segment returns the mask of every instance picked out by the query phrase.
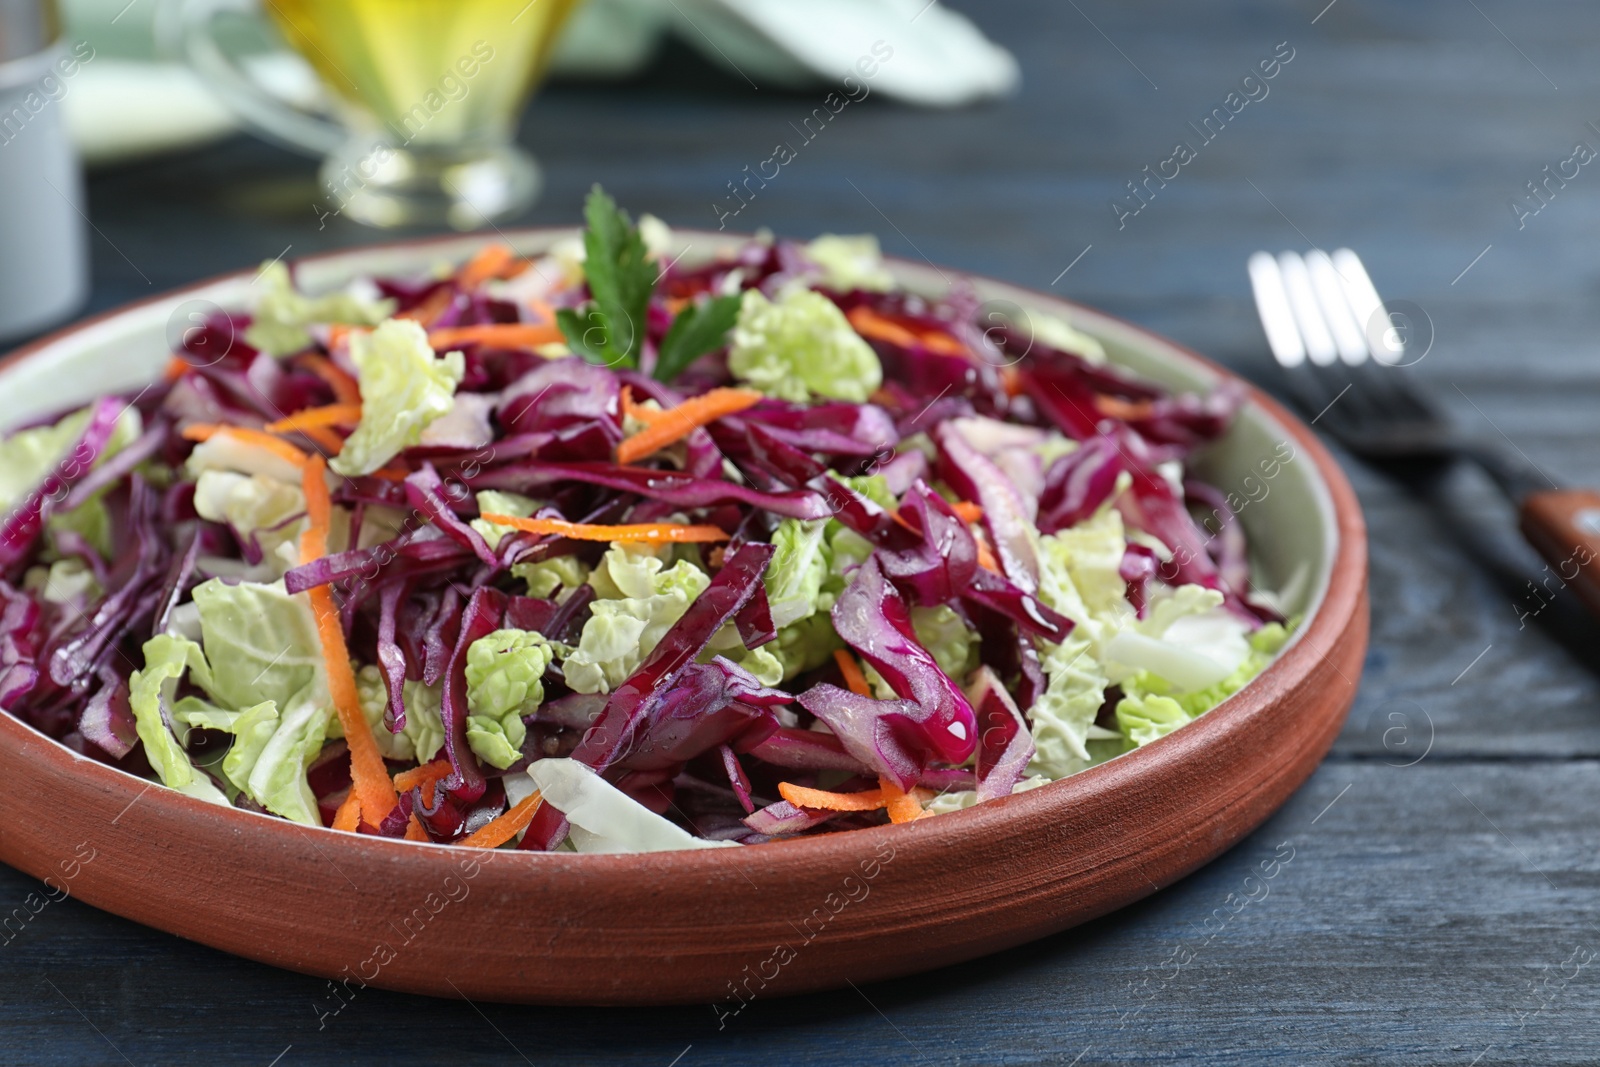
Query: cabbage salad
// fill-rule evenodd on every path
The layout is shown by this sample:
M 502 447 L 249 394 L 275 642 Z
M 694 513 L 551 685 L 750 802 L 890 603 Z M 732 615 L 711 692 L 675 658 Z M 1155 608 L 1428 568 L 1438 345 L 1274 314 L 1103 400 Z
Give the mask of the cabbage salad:
M 1287 637 L 1275 599 L 1252 585 L 1246 542 L 1224 495 L 1185 472 L 1190 453 L 1226 432 L 1241 398 L 1233 389 L 1179 396 L 1108 363 L 1099 343 L 1060 319 L 1018 312 L 999 325 L 964 281 L 935 300 L 897 289 L 872 237 L 758 238 L 713 263 L 688 266 L 669 256 L 670 232 L 648 215 L 636 224 L 596 187 L 583 234 L 531 259 L 498 244 L 419 276 L 362 278 L 333 294 L 305 294 L 281 262 L 263 267 L 250 314 L 217 314 L 187 335 L 160 382 L 22 428 L 1 443 L 0 704 L 69 748 L 207 802 L 354 833 L 440 844 L 591 852 L 723 847 L 921 819 L 1044 785 L 1161 738 L 1213 708 L 1256 675 Z

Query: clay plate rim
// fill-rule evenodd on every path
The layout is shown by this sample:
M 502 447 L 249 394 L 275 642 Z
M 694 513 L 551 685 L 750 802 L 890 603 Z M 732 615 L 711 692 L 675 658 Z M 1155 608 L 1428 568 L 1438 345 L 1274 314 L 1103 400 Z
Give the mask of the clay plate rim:
M 1327 583 L 1291 642 L 1255 680 L 1208 714 L 1156 742 L 1048 786 L 910 825 L 882 827 L 759 845 L 763 869 L 771 876 L 832 860 L 845 868 L 887 844 L 898 853 L 914 853 L 921 844 L 934 849 L 951 836 L 985 837 L 1156 775 L 1173 773 L 1232 732 L 1241 731 L 1309 675 L 1341 638 L 1353 632 L 1365 607 L 1366 555 L 1365 528 L 1357 499 L 1339 466 L 1307 427 L 1256 386 L 1202 356 L 1145 328 L 1061 297 L 961 271 L 934 268 L 949 275 L 997 285 L 1045 305 L 1063 305 L 1117 325 L 1159 352 L 1160 360 L 1185 361 L 1213 380 L 1241 382 L 1248 404 L 1257 408 L 1312 461 L 1320 488 L 1332 505 L 1331 560 Z M 45 772 L 78 777 L 82 788 L 114 793 L 129 807 L 148 789 L 141 803 L 165 807 L 175 819 L 227 825 L 236 835 L 260 834 L 263 854 L 296 849 L 301 834 L 334 833 L 239 809 L 224 809 L 180 794 L 75 753 L 8 714 L 0 713 L 0 744 L 18 754 L 28 750 Z M 738 870 L 733 861 L 746 850 L 716 849 L 652 854 L 648 856 L 499 853 L 496 869 L 513 856 L 529 855 L 527 862 L 586 872 L 596 878 L 624 878 L 648 869 L 653 879 L 681 877 L 698 882 L 717 872 Z M 476 850 L 340 834 L 339 849 L 354 850 L 369 867 L 409 864 L 419 876 L 443 877 Z M 180 300 L 215 284 L 251 277 L 249 270 L 227 273 L 105 311 L 42 337 L 0 358 L 0 376 L 49 347 L 134 309 Z M 295 262 L 309 263 L 348 256 L 413 250 L 471 240 L 461 234 L 320 252 Z M 578 232 L 569 226 L 516 230 L 501 237 L 541 240 Z M 1350 699 L 1332 698 L 1306 713 L 1342 721 Z M 675 233 L 716 242 L 742 235 L 679 230 Z M 1319 723 L 1325 739 L 1311 766 L 1320 760 L 1338 725 Z M 1122 906 L 1155 891 L 1154 885 L 1096 913 Z M 1230 836 L 1230 845 L 1262 821 L 1256 819 Z M 256 959 L 317 973 L 294 963 L 256 955 Z M 895 260 L 913 272 L 923 271 L 923 264 Z

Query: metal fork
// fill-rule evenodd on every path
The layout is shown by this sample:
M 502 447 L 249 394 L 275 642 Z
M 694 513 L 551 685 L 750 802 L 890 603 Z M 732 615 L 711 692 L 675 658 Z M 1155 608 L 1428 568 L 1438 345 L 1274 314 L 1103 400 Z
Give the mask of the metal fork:
M 1382 301 L 1358 255 L 1343 247 L 1331 253 L 1253 253 L 1247 265 L 1258 313 L 1273 355 L 1283 369 L 1289 393 L 1312 421 L 1355 455 L 1395 474 L 1436 473 L 1460 458 L 1479 464 L 1519 509 L 1523 535 L 1596 614 L 1600 614 L 1600 495 L 1590 490 L 1559 488 L 1523 456 L 1462 432 L 1413 385 L 1404 366 L 1411 361 L 1404 315 Z

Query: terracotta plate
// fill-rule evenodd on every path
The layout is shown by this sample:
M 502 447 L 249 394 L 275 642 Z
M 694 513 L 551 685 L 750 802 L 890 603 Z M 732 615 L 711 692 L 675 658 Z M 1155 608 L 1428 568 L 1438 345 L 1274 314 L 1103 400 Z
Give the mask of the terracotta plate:
M 979 956 L 1072 926 L 1137 900 L 1203 866 L 1259 825 L 1309 776 L 1332 742 L 1354 697 L 1368 636 L 1365 529 L 1355 496 L 1335 464 L 1308 429 L 1252 388 L 1238 424 L 1198 465 L 1212 483 L 1248 502 L 1241 512 L 1268 587 L 1288 588 L 1306 619 L 1291 643 L 1256 681 L 1201 719 L 1142 749 L 1045 788 L 916 823 L 753 847 L 637 856 L 482 852 L 347 835 L 202 803 L 76 755 L 9 716 L 0 715 L 0 860 L 38 877 L 70 878 L 70 892 L 96 907 L 239 955 L 305 973 L 412 992 L 503 1001 L 603 1004 L 713 1002 L 734 1011 L 742 1000 L 888 978 Z M 167 338 L 197 307 L 246 305 L 253 270 L 102 315 L 13 354 L 0 368 L 0 425 L 154 378 L 168 356 Z M 1174 386 L 1210 388 L 1225 372 L 1162 338 L 1089 309 L 999 283 L 971 278 L 983 297 L 1061 315 L 1103 340 L 1113 359 Z M 326 255 L 299 265 L 301 283 L 312 290 L 335 286 L 357 273 L 407 272 L 467 256 L 482 238 L 451 238 Z M 937 294 L 955 274 L 899 261 L 892 267 L 907 287 Z M 679 233 L 697 257 L 738 242 L 728 234 Z M 570 230 L 512 234 L 519 250 L 538 250 Z

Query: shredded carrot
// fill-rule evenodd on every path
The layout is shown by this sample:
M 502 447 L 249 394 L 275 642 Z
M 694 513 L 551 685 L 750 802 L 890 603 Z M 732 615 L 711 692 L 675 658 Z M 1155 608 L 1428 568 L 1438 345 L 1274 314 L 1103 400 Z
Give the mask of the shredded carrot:
M 930 329 L 920 334 L 920 339 L 925 346 L 931 350 L 942 355 L 964 357 L 968 356 L 968 349 L 957 339 L 945 333 Z
M 331 499 L 326 485 L 325 464 L 318 458 L 314 461 L 308 457 L 302 476 L 302 485 L 306 501 L 308 525 L 301 535 L 299 545 L 302 563 L 309 563 L 325 555 L 327 550 L 326 541 L 331 524 L 332 508 Z
M 1147 417 L 1154 407 L 1150 400 L 1130 401 L 1106 394 L 1098 394 L 1095 399 L 1095 405 L 1102 414 L 1126 421 Z
M 418 786 L 422 786 L 422 798 L 425 804 L 431 806 L 434 802 L 434 783 L 450 774 L 452 767 L 448 761 L 441 759 L 427 765 L 400 772 L 393 779 L 397 793 L 405 793 Z
M 535 791 L 507 811 L 464 839 L 453 843 L 466 847 L 479 848 L 496 848 L 510 840 L 530 824 L 541 802 L 541 793 Z
M 427 842 L 431 840 L 426 831 L 416 816 L 412 815 L 409 820 L 404 836 L 406 840 Z
M 880 787 L 855 793 L 840 793 L 800 786 L 787 782 L 779 783 L 778 790 L 783 799 L 798 807 L 814 810 L 853 811 L 870 811 L 898 803 L 902 815 L 910 815 L 914 806 L 919 817 L 922 812 L 921 805 L 936 795 L 933 791 L 916 787 L 908 793 L 901 792 L 893 781 L 880 777 Z M 903 818 L 892 821 L 910 821 Z
M 305 452 L 268 433 L 250 428 L 221 424 L 196 424 L 186 425 L 180 433 L 186 439 L 198 442 L 206 441 L 219 433 L 224 433 L 242 442 L 268 451 L 294 465 L 303 467 L 309 458 Z
M 620 391 L 621 411 L 625 419 L 632 419 L 648 426 L 666 417 L 667 412 L 658 408 L 654 410 L 634 401 L 631 386 L 623 385 Z
M 193 365 L 180 357 L 174 356 L 169 359 L 163 373 L 163 380 L 167 382 L 174 382 L 190 371 Z
M 623 441 L 617 448 L 617 462 L 625 464 L 644 458 L 684 437 L 697 428 L 751 407 L 762 399 L 762 394 L 754 390 L 720 387 L 686 400 L 665 411 L 661 417 L 650 421 L 646 427 Z
M 407 792 L 419 786 L 424 787 L 424 800 L 432 802 L 432 784 L 452 773 L 452 767 L 448 760 L 438 759 L 431 763 L 399 772 L 394 776 L 393 781 L 397 792 Z
M 850 310 L 846 316 L 856 331 L 864 337 L 908 347 L 918 344 L 918 337 L 907 328 L 881 315 L 864 305 L 858 305 Z
M 1002 387 L 1007 396 L 1012 397 L 1020 396 L 1026 390 L 1021 374 L 1014 366 L 1001 367 L 1000 374 Z
M 865 337 L 905 347 L 920 345 L 940 354 L 954 356 L 967 356 L 967 349 L 957 339 L 938 329 L 928 328 L 919 330 L 895 321 L 862 304 L 847 312 L 847 318 L 858 333 Z
M 552 323 L 503 323 L 445 328 L 428 332 L 429 345 L 438 352 L 469 343 L 476 343 L 507 348 L 530 348 L 562 341 L 563 336 L 559 328 Z
M 952 504 L 952 508 L 960 519 L 964 522 L 970 524 L 981 521 L 984 513 L 980 505 L 966 501 L 957 501 Z
M 361 795 L 363 813 L 384 813 L 367 821 L 375 823 L 395 807 L 397 798 L 372 735 L 360 708 L 338 611 L 325 584 L 306 592 L 311 601 L 328 672 L 330 692 L 350 749 L 352 758 L 352 790 Z
M 329 587 L 324 584 L 307 591 L 318 631 L 328 677 L 329 690 L 351 754 L 352 792 L 359 794 L 365 819 L 374 825 L 396 807 L 397 796 L 360 705 L 340 618 Z M 325 477 L 325 462 L 320 455 L 306 460 L 301 483 L 306 499 L 308 524 L 299 541 L 303 564 L 325 555 L 332 508 Z
M 979 566 L 994 573 L 1001 573 L 1001 566 L 987 543 L 979 538 L 976 542 Z
M 834 657 L 849 689 L 860 696 L 872 697 L 873 693 L 863 672 L 852 654 L 847 649 L 835 649 Z
M 404 481 L 412 472 L 404 467 L 393 464 L 372 472 L 370 476 L 389 481 Z
M 482 248 L 465 264 L 457 272 L 455 278 L 456 284 L 463 290 L 471 290 L 492 278 L 500 276 L 516 259 L 515 253 L 506 245 L 492 244 Z
M 884 807 L 886 802 L 882 789 L 872 789 L 857 793 L 843 794 L 781 782 L 778 787 L 781 797 L 797 807 L 818 810 L 849 811 L 869 811 Z
M 887 777 L 880 776 L 880 792 L 883 796 L 890 820 L 894 823 L 902 823 L 916 820 L 925 814 L 921 804 L 915 794 L 916 790 L 911 793 L 907 793 L 901 790 L 896 782 Z
M 456 294 L 447 286 L 441 286 L 428 296 L 412 307 L 394 316 L 395 318 L 414 321 L 425 327 L 431 325 L 454 301 Z
M 360 404 L 337 403 L 320 407 L 308 408 L 266 425 L 265 430 L 272 433 L 282 434 L 307 429 L 359 423 L 362 415 L 362 408 Z
M 357 380 L 326 357 L 313 353 L 300 356 L 299 360 L 306 369 L 327 383 L 333 392 L 338 403 L 345 404 L 361 404 L 361 396 Z
M 337 810 L 332 825 L 332 829 L 355 833 L 359 826 L 361 808 L 359 795 L 352 786 L 345 800 Z
M 525 301 L 525 306 L 534 313 L 537 321 L 543 323 L 554 323 L 556 319 L 555 311 L 547 302 L 535 299 L 529 299 Z
M 417 786 L 436 781 L 451 774 L 452 767 L 447 759 L 439 759 L 428 764 L 400 772 L 393 777 L 394 784 L 397 791 L 406 792 Z
M 595 541 L 709 543 L 729 540 L 729 535 L 719 527 L 708 525 L 687 525 L 667 523 L 604 525 L 575 523 L 557 519 L 530 519 L 485 512 L 481 517 L 488 522 L 538 534 L 563 536 L 576 540 L 590 540 Z
M 984 513 L 980 506 L 970 502 L 962 501 L 956 501 L 951 504 L 952 509 L 960 520 L 965 523 L 970 524 L 980 521 Z M 919 529 L 913 525 L 896 509 L 890 513 L 890 518 L 904 528 L 914 533 L 921 533 Z
M 308 427 L 297 431 L 302 435 L 314 443 L 325 457 L 337 456 L 343 450 L 345 440 L 333 431 L 324 427 Z
M 346 342 L 351 335 L 358 332 L 363 333 L 368 332 L 368 328 L 339 323 L 329 324 L 327 347 L 331 350 L 339 348 Z

